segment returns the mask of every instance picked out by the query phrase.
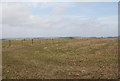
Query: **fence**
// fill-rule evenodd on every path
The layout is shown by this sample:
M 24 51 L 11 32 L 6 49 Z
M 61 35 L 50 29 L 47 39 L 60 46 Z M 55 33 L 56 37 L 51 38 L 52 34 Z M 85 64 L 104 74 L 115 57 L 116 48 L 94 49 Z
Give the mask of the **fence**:
M 26 45 L 26 42 L 29 43 L 30 45 L 34 45 L 35 42 L 35 39 L 29 39 L 29 40 L 26 39 L 23 39 L 23 40 L 19 40 L 19 44 L 23 46 Z M 8 41 L 7 46 L 11 47 L 12 45 L 15 45 L 15 42 L 14 41 L 16 41 L 16 40 L 7 40 Z M 54 40 L 52 38 L 51 41 L 52 43 L 54 43 Z M 42 43 L 42 40 L 38 40 L 39 41 L 39 43 Z M 44 42 L 46 41 L 46 42 L 49 40 L 45 39 Z M 28 41 L 28 42 L 27 41 Z

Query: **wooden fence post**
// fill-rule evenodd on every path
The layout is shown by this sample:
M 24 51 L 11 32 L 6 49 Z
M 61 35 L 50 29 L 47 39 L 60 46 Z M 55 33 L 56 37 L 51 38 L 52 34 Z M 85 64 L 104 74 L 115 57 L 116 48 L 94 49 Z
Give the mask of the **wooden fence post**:
M 11 45 L 11 40 L 9 40 L 9 48 Z
M 33 44 L 33 38 L 32 40 L 32 46 Z

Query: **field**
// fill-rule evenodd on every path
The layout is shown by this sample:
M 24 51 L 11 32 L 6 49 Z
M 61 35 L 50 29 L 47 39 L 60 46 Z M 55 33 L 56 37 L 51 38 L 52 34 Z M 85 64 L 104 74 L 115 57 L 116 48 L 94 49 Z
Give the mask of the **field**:
M 77 38 L 73 39 L 58 39 L 50 40 L 52 39 L 46 40 L 34 40 L 33 45 L 31 42 L 33 41 L 29 40 L 26 40 L 22 42 L 20 41 L 22 40 L 12 40 L 11 42 L 11 46 L 9 46 L 9 42 L 5 40 L 5 41 L 2 42 L 2 47 L 3 71 L 3 75 L 2 75 L 4 79 L 117 79 L 118 77 L 118 49 L 117 51 L 118 46 L 118 42 L 117 38 Z

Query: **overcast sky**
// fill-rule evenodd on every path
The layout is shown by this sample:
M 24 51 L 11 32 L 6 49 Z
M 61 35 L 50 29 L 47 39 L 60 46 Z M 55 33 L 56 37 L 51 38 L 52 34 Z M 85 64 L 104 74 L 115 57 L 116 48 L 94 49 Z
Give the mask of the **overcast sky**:
M 89 37 L 93 36 L 97 37 L 116 36 L 118 35 L 118 14 L 117 16 L 118 10 L 118 3 L 116 2 L 72 2 L 60 2 L 62 3 L 56 2 L 57 3 L 53 2 L 44 3 L 46 2 L 36 3 L 14 3 L 16 2 L 12 3 L 13 2 L 9 3 L 3 3 L 2 6 L 2 25 L 3 29 L 2 30 L 2 34 L 3 38 L 8 38 L 31 37 L 57 37 L 72 36 Z

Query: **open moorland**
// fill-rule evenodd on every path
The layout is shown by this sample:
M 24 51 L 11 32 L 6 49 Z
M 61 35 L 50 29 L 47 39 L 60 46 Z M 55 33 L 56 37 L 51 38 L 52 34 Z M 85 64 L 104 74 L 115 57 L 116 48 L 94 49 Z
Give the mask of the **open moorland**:
M 50 40 L 52 39 L 44 40 L 17 40 L 12 40 L 10 41 L 6 40 L 2 41 L 2 51 L 3 71 L 3 75 L 2 75 L 4 79 L 116 79 L 118 74 L 118 49 L 118 42 L 117 38 L 76 38 L 72 39 L 58 39 Z M 11 42 L 11 44 L 8 43 Z

